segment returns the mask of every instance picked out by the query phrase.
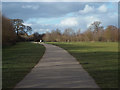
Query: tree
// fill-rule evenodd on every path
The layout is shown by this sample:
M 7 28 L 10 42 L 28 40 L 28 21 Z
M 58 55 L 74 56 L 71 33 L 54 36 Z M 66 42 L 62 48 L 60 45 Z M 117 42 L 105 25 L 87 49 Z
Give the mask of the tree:
M 32 30 L 33 29 L 29 26 L 26 26 L 26 30 L 25 33 L 31 32 Z
M 6 18 L 7 17 L 2 16 L 2 44 L 4 45 L 15 44 L 16 42 L 16 34 L 13 27 L 12 22 L 11 24 L 10 19 Z
M 101 36 L 102 38 L 101 34 L 102 36 L 101 32 L 102 33 L 101 31 L 103 30 L 103 26 L 101 26 L 101 22 L 100 21 L 96 21 L 90 25 L 89 29 L 92 31 L 93 31 L 93 39 L 94 41 L 98 41 L 101 40 Z
M 72 37 L 70 37 L 74 35 L 74 30 L 70 28 L 68 28 L 64 30 L 63 34 L 64 38 L 63 37 L 64 41 L 68 42 L 72 41 Z
M 14 29 L 17 34 L 17 36 L 21 34 L 27 34 L 27 33 L 32 31 L 32 28 L 30 26 L 26 26 L 22 23 L 24 23 L 22 19 L 11 19 L 12 23 L 13 23 Z
M 12 23 L 13 23 L 14 29 L 16 32 L 18 37 L 19 33 L 20 31 L 22 33 L 25 28 L 25 25 L 21 24 L 23 23 L 23 20 L 21 19 L 11 19 Z
M 55 29 L 57 30 L 52 30 L 51 35 L 52 42 L 53 41 L 59 42 L 61 38 L 60 35 L 61 37 L 61 33 L 59 29 Z
M 95 32 L 97 32 L 102 28 L 104 27 L 102 25 L 101 27 L 101 22 L 99 21 L 95 21 L 95 22 L 91 24 L 89 28 Z
M 104 36 L 107 41 L 118 41 L 118 28 L 112 25 L 108 26 L 105 30 Z
M 39 34 L 40 33 L 36 32 L 32 35 L 34 36 L 34 41 L 38 41 L 39 39 Z
M 44 41 L 50 41 L 50 34 L 51 33 L 47 32 L 46 33 L 42 38 Z
M 88 30 L 84 32 L 84 40 L 87 41 L 93 41 L 93 33 L 89 28 Z

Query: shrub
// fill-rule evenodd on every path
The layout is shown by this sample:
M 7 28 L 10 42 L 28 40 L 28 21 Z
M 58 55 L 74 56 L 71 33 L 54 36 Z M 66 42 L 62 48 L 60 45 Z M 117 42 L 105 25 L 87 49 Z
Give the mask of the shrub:
M 13 28 L 13 26 L 10 20 L 11 19 L 5 18 L 7 17 L 2 16 L 2 42 L 3 46 L 6 45 L 15 44 L 16 42 L 16 34 Z

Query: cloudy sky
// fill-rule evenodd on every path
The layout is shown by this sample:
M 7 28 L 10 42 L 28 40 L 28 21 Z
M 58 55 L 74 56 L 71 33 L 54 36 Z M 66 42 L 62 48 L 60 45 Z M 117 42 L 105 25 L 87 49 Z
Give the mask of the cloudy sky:
M 62 31 L 66 28 L 72 28 L 75 30 L 81 29 L 82 33 L 83 32 L 89 27 L 89 25 L 95 21 L 101 21 L 103 26 L 106 27 L 109 25 L 113 25 L 117 26 L 118 22 L 118 3 L 116 2 L 78 2 L 3 2 L 2 5 L 2 12 L 4 16 L 14 19 L 17 18 L 22 19 L 24 20 L 24 24 L 32 27 L 33 28 L 33 32 L 46 33 L 44 32 L 54 30 L 58 28 Z

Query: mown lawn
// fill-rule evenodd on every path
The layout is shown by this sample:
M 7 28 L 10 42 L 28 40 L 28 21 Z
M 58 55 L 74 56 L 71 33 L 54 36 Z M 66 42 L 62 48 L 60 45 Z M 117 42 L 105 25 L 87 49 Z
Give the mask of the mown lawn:
M 17 83 L 23 79 L 26 74 L 30 72 L 30 71 L 38 62 L 43 55 L 45 50 L 44 46 L 43 46 L 39 44 L 30 43 L 26 42 L 21 42 L 23 43 L 18 43 L 15 45 L 7 47 L 4 47 L 2 51 L 2 61 L 3 65 L 2 70 L 2 85 L 3 83 L 2 87 L 5 88 L 13 88 Z
M 61 42 L 52 42 L 49 44 L 53 44 L 61 47 L 65 49 L 78 60 L 85 70 L 88 71 L 88 72 L 95 80 L 98 85 L 102 88 L 118 88 L 118 43 L 116 42 L 73 42 L 69 43 Z

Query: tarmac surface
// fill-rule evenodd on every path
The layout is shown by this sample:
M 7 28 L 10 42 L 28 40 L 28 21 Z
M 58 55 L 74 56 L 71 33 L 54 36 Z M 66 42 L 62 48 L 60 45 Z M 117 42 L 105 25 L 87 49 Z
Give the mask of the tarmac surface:
M 17 84 L 15 88 L 99 88 L 99 86 L 95 83 L 94 79 L 90 76 L 89 75 L 82 67 L 76 59 L 65 50 L 57 46 L 48 44 L 43 44 L 46 48 L 45 54 L 44 54 L 42 58 L 36 66 L 32 69 L 30 73 L 28 73 L 22 81 Z

